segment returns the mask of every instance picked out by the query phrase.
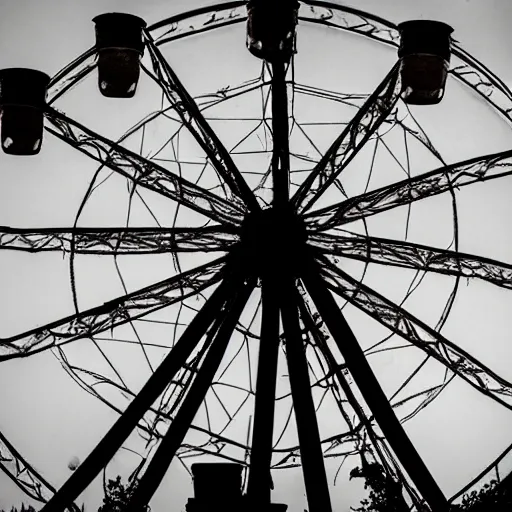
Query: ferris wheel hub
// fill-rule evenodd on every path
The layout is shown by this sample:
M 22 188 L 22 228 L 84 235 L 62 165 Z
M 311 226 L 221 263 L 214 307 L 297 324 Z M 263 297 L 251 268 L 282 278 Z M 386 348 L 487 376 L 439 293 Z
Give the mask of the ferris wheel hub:
M 279 208 L 271 207 L 266 209 L 249 213 L 243 223 L 241 237 L 242 247 L 253 268 L 257 271 L 258 275 L 281 274 L 283 270 L 294 271 L 297 267 L 301 254 L 304 250 L 307 237 L 305 226 L 301 218 L 289 207 Z

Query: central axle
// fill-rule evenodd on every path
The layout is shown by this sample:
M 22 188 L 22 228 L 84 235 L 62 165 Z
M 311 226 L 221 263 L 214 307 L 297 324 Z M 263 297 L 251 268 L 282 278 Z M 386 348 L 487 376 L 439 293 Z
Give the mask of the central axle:
M 242 226 L 241 241 L 245 257 L 249 259 L 252 268 L 256 269 L 258 275 L 280 275 L 283 271 L 290 272 L 295 272 L 304 253 L 307 236 L 304 224 L 298 215 L 288 207 L 282 208 L 273 207 L 248 214 Z

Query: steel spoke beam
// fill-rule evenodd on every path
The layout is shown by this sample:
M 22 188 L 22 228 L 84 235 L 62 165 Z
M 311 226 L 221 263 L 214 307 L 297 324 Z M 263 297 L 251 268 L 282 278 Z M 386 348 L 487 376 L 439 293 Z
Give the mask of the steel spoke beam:
M 439 273 L 447 275 L 468 278 L 478 278 L 504 288 L 512 289 L 512 264 L 503 263 L 492 259 L 454 251 L 439 249 L 424 245 L 369 236 L 347 233 L 348 236 L 319 233 L 309 236 L 310 245 L 322 251 L 323 253 L 386 265 Z
M 36 469 L 31 466 L 1 432 L 0 434 L 0 470 L 29 497 L 38 502 L 47 502 L 55 492 L 53 486 L 45 480 L 43 476 L 38 473 Z M 69 508 L 76 512 L 80 512 L 78 508 L 73 502 Z
M 401 82 L 398 77 L 398 62 L 357 113 L 330 147 L 300 187 L 292 199 L 294 205 L 301 213 L 309 210 L 346 167 L 383 123 L 400 97 L 401 89 Z
M 280 288 L 280 307 L 286 346 L 286 353 L 293 405 L 297 427 L 302 465 L 307 499 L 310 512 L 330 512 L 332 509 L 319 432 L 314 402 L 313 400 L 304 343 L 302 338 L 296 294 L 295 282 L 291 279 L 284 278 Z
M 302 296 L 299 303 L 299 309 L 301 318 L 317 346 L 325 359 L 330 372 L 336 377 L 340 387 L 359 420 L 364 426 L 367 431 L 372 442 L 378 449 L 377 439 L 373 431 L 371 420 L 367 418 L 362 407 L 358 402 L 351 388 L 340 367 L 313 318 Z M 350 428 L 350 423 L 347 422 Z
M 78 497 L 108 463 L 136 427 L 143 416 L 163 392 L 188 359 L 237 288 L 236 280 L 227 278 L 213 293 L 205 304 L 192 320 L 182 336 L 134 399 L 130 403 L 125 411 L 93 450 L 72 475 L 45 506 L 41 512 L 61 512 Z
M 327 285 L 333 292 L 347 300 L 386 327 L 437 360 L 480 392 L 504 406 L 512 410 L 512 383 L 501 377 L 468 353 L 405 310 L 347 274 L 329 262 L 322 260 L 321 274 L 326 281 Z
M 302 296 L 299 303 L 300 314 L 305 326 L 309 331 L 316 345 L 317 345 L 326 361 L 329 372 L 335 376 L 338 383 L 347 400 L 360 422 L 364 427 L 372 444 L 374 449 L 387 472 L 389 472 L 389 464 L 383 454 L 373 427 L 372 420 L 366 416 L 362 406 L 358 401 L 334 356 L 313 318 Z M 409 509 L 402 495 L 397 495 L 394 504 L 397 508 L 397 512 L 408 512 Z M 351 422 L 346 420 L 349 426 Z
M 0 226 L 0 250 L 14 250 L 30 252 L 59 251 L 66 253 L 105 255 L 124 255 L 187 252 L 201 252 L 226 251 L 239 240 L 234 230 L 217 226 L 192 228 L 124 228 L 120 227 L 108 228 L 69 228 L 25 229 Z
M 258 361 L 253 432 L 247 493 L 251 502 L 257 502 L 262 509 L 271 504 L 271 472 L 275 405 L 275 397 L 277 376 L 280 320 L 279 315 L 279 303 L 277 299 L 277 292 L 272 277 L 263 277 L 262 282 L 262 317 L 260 347 Z
M 388 400 L 364 355 L 363 351 L 330 292 L 320 277 L 312 270 L 302 277 L 307 290 L 339 349 L 364 399 L 370 408 L 384 435 L 407 473 L 429 505 L 433 512 L 448 512 L 449 508 L 445 497 L 395 415 Z
M 54 347 L 63 345 L 85 337 L 89 337 L 125 324 L 194 295 L 220 281 L 225 275 L 224 269 L 226 258 L 221 258 L 210 263 L 105 303 L 101 306 L 93 308 L 9 338 L 0 338 L 0 361 L 20 357 L 25 357 Z
M 142 510 L 143 506 L 147 505 L 163 479 L 193 420 L 205 398 L 224 355 L 235 327 L 256 284 L 255 279 L 251 278 L 238 289 L 233 290 L 231 300 L 228 301 L 224 312 L 218 316 L 215 328 L 209 334 L 210 346 L 203 362 L 185 398 L 168 430 L 157 449 L 147 469 L 140 480 L 127 508 L 126 512 L 136 512 Z
M 145 31 L 147 46 L 158 82 L 167 98 L 187 128 L 204 151 L 221 179 L 229 188 L 234 195 L 231 199 L 237 202 L 241 199 L 249 210 L 259 210 L 260 208 L 255 196 L 235 164 L 230 154 L 207 122 L 194 100 L 187 91 L 154 42 L 149 32 Z
M 272 166 L 273 188 L 273 205 L 279 207 L 288 203 L 289 197 L 290 169 L 288 102 L 286 78 L 287 63 L 278 59 L 272 63 L 272 131 L 273 145 Z
M 135 184 L 164 196 L 219 223 L 231 225 L 239 225 L 242 221 L 244 213 L 243 208 L 192 183 L 160 166 L 154 162 L 146 159 L 111 140 L 96 133 L 61 113 L 49 108 L 45 116 L 53 127 L 46 126 L 46 130 L 76 149 L 128 179 Z
M 325 230 L 374 215 L 397 207 L 410 204 L 416 201 L 437 195 L 475 183 L 512 175 L 512 149 L 502 152 L 478 157 L 439 168 L 414 178 L 404 180 L 346 200 L 331 206 L 310 213 L 305 216 L 305 221 L 309 229 L 320 231 Z

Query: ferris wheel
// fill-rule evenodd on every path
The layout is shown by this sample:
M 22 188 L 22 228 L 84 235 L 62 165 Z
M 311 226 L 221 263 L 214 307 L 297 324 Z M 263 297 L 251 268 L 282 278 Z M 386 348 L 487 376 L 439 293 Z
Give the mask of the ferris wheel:
M 1 142 L 4 154 L 35 158 L 51 137 L 89 158 L 90 177 L 84 194 L 75 204 L 74 225 L 58 228 L 0 227 L 0 249 L 35 253 L 62 252 L 68 257 L 73 314 L 0 341 L 0 361 L 52 351 L 62 367 L 79 386 L 119 414 L 119 418 L 59 490 L 0 432 L 0 468 L 46 512 L 76 510 L 79 496 L 128 442 L 137 445 L 141 455 L 130 476 L 138 481 L 128 511 L 143 510 L 157 490 L 174 460 L 193 474 L 195 495 L 186 505 L 189 512 L 220 508 L 286 511 L 286 504 L 272 503 L 272 489 L 278 489 L 281 470 L 302 472 L 309 512 L 336 511 L 332 477 L 351 461 L 368 468 L 378 464 L 397 510 L 446 511 L 462 494 L 495 474 L 506 481 L 504 465 L 512 445 L 452 496 L 446 496 L 406 431 L 407 422 L 420 417 L 458 380 L 503 409 L 512 409 L 512 383 L 445 332 L 463 281 L 479 281 L 502 290 L 512 288 L 512 264 L 459 250 L 459 193 L 491 180 L 506 182 L 512 171 L 512 149 L 460 159 L 445 156 L 430 132 L 437 126 L 421 112 L 443 109 L 445 89 L 458 88 L 507 124 L 512 122 L 512 94 L 500 79 L 452 40 L 452 28 L 442 22 L 415 20 L 396 25 L 372 14 L 325 1 L 248 1 L 235 1 L 187 12 L 150 25 L 137 16 L 112 12 L 95 17 L 96 44 L 52 78 L 31 68 L 0 70 Z M 308 52 L 307 26 L 335 40 L 343 35 L 378 49 L 376 67 L 385 69 L 378 84 L 364 77 L 362 54 L 353 55 L 351 78 L 301 68 L 301 51 Z M 194 45 L 209 36 L 215 45 L 226 45 L 222 71 L 206 76 L 197 63 L 185 82 L 174 60 L 188 40 Z M 106 114 L 91 128 L 85 103 L 81 123 L 67 113 L 65 101 L 93 80 Z M 111 137 L 107 103 L 120 101 L 128 119 L 132 104 L 139 121 L 124 126 L 122 136 Z M 89 277 L 82 262 L 89 257 L 111 261 L 112 281 Z M 341 92 L 359 70 L 369 92 Z M 247 60 L 246 77 L 233 85 L 224 80 Z M 197 45 L 188 57 L 203 64 L 220 50 L 200 55 Z M 375 361 L 393 354 L 393 363 L 382 368 Z M 389 385 L 381 383 L 381 371 L 393 374 Z M 201 85 L 191 90 L 183 84 L 194 80 Z

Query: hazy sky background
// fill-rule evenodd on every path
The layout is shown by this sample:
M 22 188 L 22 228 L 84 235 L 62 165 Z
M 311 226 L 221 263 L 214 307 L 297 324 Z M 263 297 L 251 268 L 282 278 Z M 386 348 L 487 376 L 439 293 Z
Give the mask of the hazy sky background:
M 77 388 L 49 353 L 3 364 L 0 373 L 0 429 L 56 487 L 68 476 L 67 462 L 73 454 L 83 459 L 115 419 L 114 414 Z M 149 24 L 176 13 L 215 2 L 144 0 L 0 0 L 0 67 L 34 67 L 52 75 L 94 44 L 93 17 L 103 12 L 120 11 L 141 15 Z M 457 384 L 439 400 L 439 409 L 427 409 L 407 429 L 447 495 L 451 495 L 510 443 L 511 414 L 493 405 L 484 404 L 481 397 Z M 0 154 L 0 224 L 16 227 L 70 225 L 90 175 L 83 171 L 95 169 L 94 164 L 47 137 L 41 156 L 30 159 L 13 159 Z M 455 28 L 454 38 L 506 82 L 512 84 L 512 4 L 507 0 L 362 0 L 348 4 L 397 22 L 417 18 L 443 20 Z M 67 264 L 60 255 L 0 254 L 0 337 L 6 337 L 67 314 L 71 305 Z M 470 349 L 504 376 L 510 378 L 509 313 L 512 301 L 504 291 L 478 284 L 463 289 L 446 332 L 453 340 Z M 438 109 L 425 122 L 439 128 L 436 141 L 450 162 L 509 147 L 510 128 L 454 85 L 447 93 L 444 112 Z M 471 194 L 461 199 L 461 249 L 512 262 L 512 237 L 507 226 L 511 211 L 506 187 L 488 186 L 481 195 Z M 131 109 L 105 103 L 89 86 L 77 89 L 63 101 L 63 110 L 108 136 L 119 135 L 138 119 L 149 97 L 141 90 Z M 185 41 L 169 51 L 171 62 L 194 92 L 213 91 L 218 84 L 233 83 L 227 60 L 210 79 L 203 76 L 209 53 L 200 56 L 200 37 L 197 42 Z M 346 91 L 357 88 L 358 76 L 343 77 L 343 70 L 356 65 L 359 57 L 357 42 L 327 50 L 318 58 L 318 48 L 299 36 L 299 60 L 340 69 L 324 80 L 346 80 Z M 84 290 L 83 305 L 88 307 L 104 302 L 115 289 L 111 268 L 96 260 L 81 267 L 81 280 L 92 279 L 104 290 L 93 285 Z M 153 503 L 154 511 L 175 510 L 171 505 L 191 495 L 191 486 L 172 486 L 174 475 L 170 475 Z M 87 218 L 103 226 L 122 222 L 122 213 L 104 199 L 102 209 Z M 22 499 L 22 495 L 9 480 L 0 474 L 0 507 L 6 508 Z M 131 274 L 133 289 L 163 277 L 161 268 L 145 268 L 143 276 L 138 261 Z M 294 485 L 292 481 L 276 494 L 280 500 L 292 504 L 290 512 L 302 512 L 301 501 L 294 496 Z M 425 284 L 430 302 L 441 300 L 445 289 L 438 279 Z M 376 286 L 391 293 L 398 274 L 389 271 L 387 284 L 376 279 Z M 84 499 L 94 511 L 100 496 L 96 488 L 85 492 Z M 125 469 L 122 455 L 114 459 L 108 471 L 112 476 Z M 427 206 L 418 219 L 431 218 L 436 233 L 438 214 Z M 333 500 L 343 512 L 349 502 L 343 497 Z M 389 360 L 380 369 L 389 373 L 397 361 Z M 430 311 L 423 301 L 410 306 L 424 309 Z M 321 73 L 310 78 L 325 83 Z M 359 314 L 348 311 L 357 324 Z M 373 57 L 360 57 L 370 63 Z

